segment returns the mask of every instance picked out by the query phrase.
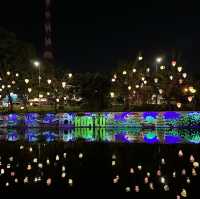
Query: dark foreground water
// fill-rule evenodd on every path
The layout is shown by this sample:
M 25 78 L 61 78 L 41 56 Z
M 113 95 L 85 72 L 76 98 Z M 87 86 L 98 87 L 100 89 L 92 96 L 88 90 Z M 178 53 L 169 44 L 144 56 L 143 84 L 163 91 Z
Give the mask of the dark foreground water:
M 7 129 L 1 129 L 0 134 L 0 192 L 28 191 L 47 192 L 64 192 L 68 193 L 79 192 L 94 192 L 98 193 L 107 192 L 130 192 L 138 194 L 142 193 L 157 194 L 162 198 L 174 198 L 185 198 L 183 197 L 198 198 L 195 194 L 198 192 L 200 179 L 199 174 L 200 149 L 199 140 L 199 129 L 182 130 L 136 129 L 77 129 L 63 130 L 25 129 L 21 130 Z

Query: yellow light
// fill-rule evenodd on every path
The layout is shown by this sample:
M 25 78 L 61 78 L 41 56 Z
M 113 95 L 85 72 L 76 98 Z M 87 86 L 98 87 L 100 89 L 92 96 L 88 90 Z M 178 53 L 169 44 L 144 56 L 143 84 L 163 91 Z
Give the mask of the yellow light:
M 165 68 L 164 64 L 163 66 L 162 64 L 160 67 L 161 70 L 164 70 Z
M 30 106 L 33 106 L 33 104 L 34 103 L 30 102 Z
M 163 89 L 159 89 L 159 93 L 162 94 L 163 93 Z
M 169 76 L 170 80 L 173 80 L 173 76 L 171 75 Z
M 32 92 L 32 88 L 28 88 L 28 92 L 31 93 Z
M 49 85 L 51 84 L 52 80 L 50 79 L 48 79 L 47 82 Z
M 26 79 L 24 80 L 27 85 L 29 83 L 29 79 Z
M 35 67 L 39 67 L 40 66 L 40 62 L 38 61 L 34 61 L 34 63 L 33 63 Z
M 11 88 L 11 85 L 7 85 L 8 88 Z
M 6 75 L 7 74 L 9 76 L 11 74 L 10 71 L 7 71 Z
M 183 73 L 182 75 L 184 79 L 185 78 L 187 77 L 187 73 Z
M 176 61 L 172 61 L 172 66 L 176 67 L 174 66 L 176 66 Z
M 178 67 L 177 68 L 178 72 L 181 72 L 182 71 L 182 67 L 180 66 Z
M 178 108 L 181 108 L 182 104 L 180 102 L 176 102 L 178 103 L 176 104 Z
M 128 86 L 128 90 L 131 90 L 131 86 Z
M 13 79 L 12 84 L 15 84 L 15 81 Z
M 65 88 L 66 86 L 66 82 L 62 82 L 62 87 Z
M 2 85 L 2 89 L 6 88 L 5 87 L 5 85 Z
M 24 107 L 22 106 L 19 108 L 22 110 L 24 110 Z
M 113 79 L 110 81 L 115 82 L 116 81 L 115 78 L 111 78 Z
M 162 59 L 161 57 L 157 57 L 156 60 L 157 63 L 159 63 L 163 60 Z
M 125 75 L 127 74 L 127 71 L 124 70 L 122 74 Z
M 48 187 L 49 186 L 50 186 L 52 182 L 51 178 L 48 178 L 46 182 Z
M 68 74 L 69 78 L 72 78 L 72 73 L 70 73 Z
M 142 79 L 143 82 L 145 79 L 145 77 L 140 78 Z
M 188 88 L 184 88 L 184 92 L 188 92 Z
M 144 80 L 144 84 L 147 84 L 147 80 Z
M 110 92 L 111 99 L 112 97 L 113 99 L 115 95 L 114 92 Z
M 150 68 L 147 68 L 146 71 L 148 74 L 150 72 Z
M 179 84 L 182 84 L 183 82 L 183 80 L 181 79 L 179 79 Z
M 116 79 L 117 77 L 117 75 L 115 73 L 113 77 Z
M 48 91 L 47 93 L 48 97 L 50 94 Z
M 154 82 L 157 83 L 158 83 L 158 78 L 154 78 Z
M 139 85 L 134 86 L 137 88 L 139 88 Z
M 68 179 L 68 183 L 71 187 L 73 184 L 73 180 L 72 179 Z
M 143 60 L 143 58 L 144 57 L 140 56 L 138 58 L 139 61 Z
M 15 76 L 18 77 L 19 77 L 19 73 L 16 73 Z
M 193 96 L 188 96 L 188 101 L 191 102 L 192 102 L 193 98 Z
M 39 94 L 39 98 L 43 98 L 43 94 Z
M 56 102 L 59 102 L 60 101 L 58 97 L 56 100 Z
M 136 68 L 133 68 L 133 73 L 136 73 Z

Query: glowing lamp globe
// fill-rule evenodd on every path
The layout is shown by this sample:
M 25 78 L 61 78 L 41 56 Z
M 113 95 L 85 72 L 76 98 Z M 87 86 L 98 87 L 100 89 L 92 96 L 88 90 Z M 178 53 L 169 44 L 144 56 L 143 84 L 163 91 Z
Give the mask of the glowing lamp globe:
M 169 76 L 170 80 L 173 80 L 173 76 L 171 75 Z
M 59 102 L 59 98 L 58 99 L 57 97 L 56 102 Z
M 131 90 L 131 86 L 128 86 L 128 90 Z
M 117 76 L 115 73 L 113 76 L 116 80 Z
M 70 73 L 68 75 L 70 79 L 72 77 L 72 73 Z
M 19 77 L 19 73 L 15 73 L 17 74 L 14 76 Z
M 17 83 L 13 80 L 12 83 L 13 84 Z
M 147 80 L 144 80 L 144 84 L 147 84 Z
M 150 68 L 147 68 L 146 71 L 148 74 L 150 72 Z
M 143 82 L 145 79 L 145 77 L 140 78 L 142 79 Z
M 66 82 L 62 82 L 62 87 L 65 88 L 66 86 Z
M 162 59 L 161 57 L 157 57 L 156 60 L 157 63 L 159 63 L 163 60 Z
M 139 85 L 134 86 L 137 88 L 139 88 Z
M 116 81 L 115 78 L 111 78 L 113 79 L 110 81 L 115 82 Z
M 133 69 L 133 73 L 136 73 L 136 69 L 134 67 Z

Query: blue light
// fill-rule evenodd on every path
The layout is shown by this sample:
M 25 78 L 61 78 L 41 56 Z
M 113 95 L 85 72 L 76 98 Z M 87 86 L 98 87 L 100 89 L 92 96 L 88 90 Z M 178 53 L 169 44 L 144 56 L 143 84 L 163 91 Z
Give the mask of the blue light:
M 176 112 L 165 112 L 164 114 L 164 118 L 167 120 L 176 120 L 180 119 L 181 115 L 180 113 Z
M 172 144 L 181 143 L 183 140 L 184 139 L 180 136 L 176 135 L 165 135 L 165 143 L 168 144 Z
M 158 114 L 158 112 L 145 112 L 143 113 L 143 117 L 146 121 L 146 117 L 151 117 L 155 119 L 156 119 L 156 118 Z
M 152 132 L 148 132 L 148 133 L 144 135 L 144 142 L 151 144 L 156 143 L 160 140 L 158 139 L 156 134 Z

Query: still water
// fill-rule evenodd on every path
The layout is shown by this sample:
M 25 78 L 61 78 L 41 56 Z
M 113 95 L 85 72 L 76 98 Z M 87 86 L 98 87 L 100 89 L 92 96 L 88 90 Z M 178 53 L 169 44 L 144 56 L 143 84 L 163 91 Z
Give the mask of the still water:
M 87 142 L 95 142 L 118 143 L 143 143 L 154 144 L 158 143 L 165 144 L 174 144 L 181 143 L 196 144 L 200 143 L 200 129 L 196 128 L 192 129 L 165 129 L 161 128 L 155 129 L 128 128 L 80 128 L 58 129 L 46 129 L 32 128 L 18 129 L 14 129 L 0 128 L 0 142 L 14 142 L 21 141 L 33 143 L 42 142 L 75 142 L 81 140 Z

